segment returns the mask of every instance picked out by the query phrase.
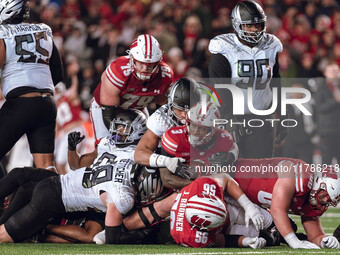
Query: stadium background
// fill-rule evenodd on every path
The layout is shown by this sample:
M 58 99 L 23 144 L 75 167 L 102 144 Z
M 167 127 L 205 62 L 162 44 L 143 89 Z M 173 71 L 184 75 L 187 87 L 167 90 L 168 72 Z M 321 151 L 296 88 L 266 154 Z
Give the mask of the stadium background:
M 87 121 L 87 113 L 94 89 L 99 83 L 101 74 L 112 60 L 125 54 L 134 38 L 141 33 L 150 33 L 158 39 L 164 52 L 164 59 L 174 70 L 176 79 L 185 76 L 197 79 L 208 76 L 209 53 L 207 48 L 210 39 L 219 34 L 232 31 L 230 20 L 231 9 L 237 1 L 183 0 L 37 0 L 30 0 L 31 12 L 30 22 L 42 22 L 50 25 L 54 33 L 54 40 L 62 56 L 66 69 L 75 61 L 79 64 L 79 94 L 84 112 L 84 120 Z M 327 63 L 334 62 L 340 66 L 340 4 L 335 0 L 258 0 L 264 8 L 267 18 L 267 32 L 274 34 L 280 39 L 284 46 L 284 51 L 279 55 L 280 71 L 284 86 L 291 86 L 299 78 L 304 87 L 315 93 L 314 78 L 323 75 Z M 121 246 L 113 247 L 89 245 L 8 244 L 0 246 L 0 254 L 65 254 L 150 253 L 185 253 L 198 254 L 198 252 L 216 254 L 254 254 L 251 250 L 232 249 L 228 252 L 220 250 L 199 251 L 191 249 L 185 249 L 172 245 L 166 248 L 158 246 L 146 246 L 132 247 Z M 323 223 L 326 233 L 330 234 L 340 221 L 340 209 L 331 209 L 323 218 Z M 319 147 L 320 137 L 318 136 L 317 121 L 314 117 L 311 124 L 314 132 L 308 137 L 313 147 L 313 163 L 321 162 Z M 308 254 L 303 251 L 294 251 L 282 247 L 278 249 L 266 249 L 255 254 Z M 25 145 L 18 145 L 22 148 L 20 156 L 14 158 L 15 166 L 26 165 L 30 160 L 29 155 L 24 158 Z M 65 86 L 70 87 L 71 79 L 66 74 Z M 276 149 L 279 156 L 283 150 L 284 145 Z M 322 254 L 339 254 L 335 251 L 327 251 Z M 331 125 L 339 127 L 335 118 Z M 338 113 L 340 120 L 340 109 Z
M 79 67 L 77 74 L 79 80 L 78 94 L 82 103 L 84 122 L 88 122 L 88 110 L 94 90 L 100 81 L 101 74 L 110 62 L 120 56 L 125 55 L 133 39 L 142 33 L 149 33 L 157 38 L 164 53 L 164 60 L 174 69 L 175 79 L 186 76 L 199 80 L 208 76 L 209 53 L 208 48 L 209 40 L 219 34 L 232 32 L 230 17 L 231 10 L 237 1 L 179 0 L 30 0 L 31 13 L 30 22 L 42 22 L 48 24 L 53 30 L 55 42 L 61 54 L 65 67 L 66 77 L 64 83 L 69 88 L 72 80 L 68 73 L 77 63 Z M 303 118 L 301 130 L 291 129 L 284 144 L 276 148 L 276 156 L 301 157 L 297 152 L 310 151 L 312 158 L 301 158 L 310 164 L 322 162 L 320 150 L 320 132 L 331 130 L 333 138 L 340 137 L 340 102 L 332 117 L 328 117 L 327 127 L 321 127 L 316 106 L 313 100 L 318 87 L 315 77 L 323 77 L 326 66 L 330 63 L 335 63 L 340 67 L 340 4 L 335 0 L 259 0 L 267 16 L 267 32 L 275 35 L 283 42 L 284 50 L 279 56 L 280 70 L 283 86 L 301 86 L 310 90 L 313 94 L 309 106 L 314 109 L 312 118 Z M 8 171 L 14 167 L 31 164 L 32 160 L 27 150 L 27 145 L 24 139 L 17 144 L 18 152 L 9 154 L 3 162 Z M 92 147 L 88 146 L 87 151 L 91 151 Z M 333 159 L 333 163 L 337 163 L 337 159 Z

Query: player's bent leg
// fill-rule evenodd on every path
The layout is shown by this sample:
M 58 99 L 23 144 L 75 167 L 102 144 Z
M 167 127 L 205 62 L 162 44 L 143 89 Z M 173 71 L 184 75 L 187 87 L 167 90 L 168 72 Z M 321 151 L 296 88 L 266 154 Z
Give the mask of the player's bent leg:
M 177 195 L 177 193 L 175 193 L 160 201 L 154 202 L 154 203 L 144 207 L 140 208 L 131 215 L 125 218 L 123 222 L 125 227 L 129 230 L 136 229 L 144 228 L 152 225 L 153 224 L 170 215 L 170 211 L 173 203 L 174 202 Z
M 0 225 L 5 223 L 11 216 L 30 202 L 32 195 L 34 187 L 34 183 L 29 182 L 20 186 L 10 201 L 10 203 L 8 207 L 3 213 L 0 218 Z
M 31 154 L 33 155 L 34 162 L 37 168 L 41 168 L 46 169 L 53 172 L 57 172 L 55 166 L 54 158 L 54 154 L 52 153 L 35 153 Z
M 3 223 L 1 226 L 0 224 L 0 243 L 12 243 L 14 242 L 12 238 L 9 235 Z

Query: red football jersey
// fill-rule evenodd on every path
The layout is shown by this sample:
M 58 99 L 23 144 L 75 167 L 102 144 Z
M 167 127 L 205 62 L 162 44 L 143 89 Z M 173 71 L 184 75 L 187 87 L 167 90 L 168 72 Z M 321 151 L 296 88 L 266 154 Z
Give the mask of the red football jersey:
M 184 246 L 197 248 L 211 246 L 215 241 L 215 236 L 227 225 L 229 221 L 229 217 L 227 217 L 224 225 L 219 228 L 210 230 L 210 231 L 205 230 L 201 230 L 197 228 L 193 228 L 187 220 L 185 216 L 185 210 L 188 200 L 193 196 L 199 194 L 204 194 L 213 195 L 219 198 L 224 202 L 223 191 L 221 188 L 213 179 L 207 178 L 198 178 L 190 184 L 182 189 L 177 196 L 170 213 L 171 218 L 170 223 L 171 230 L 170 231 L 172 236 L 177 244 Z
M 309 197 L 313 182 L 313 174 L 310 170 L 307 163 L 299 159 L 283 158 L 258 159 L 240 159 L 237 161 L 236 168 L 235 180 L 240 186 L 250 200 L 264 208 L 270 208 L 273 189 L 278 179 L 277 171 L 273 168 L 269 171 L 269 167 L 278 167 L 283 161 L 288 160 L 292 162 L 296 166 L 294 170 L 295 174 L 295 192 L 293 196 L 292 202 L 289 208 L 291 213 L 302 216 L 311 217 L 321 216 L 326 211 L 312 207 L 309 201 Z M 254 174 L 248 171 L 252 168 L 263 171 L 264 167 L 267 167 L 268 174 L 266 172 L 265 178 L 261 178 L 260 173 Z
M 160 67 L 153 79 L 147 82 L 144 82 L 138 79 L 132 74 L 132 70 L 130 66 L 130 60 L 128 56 L 124 56 L 118 58 L 110 63 L 105 72 L 108 79 L 112 84 L 114 86 L 121 90 L 120 97 L 120 104 L 119 106 L 125 109 L 130 108 L 143 109 L 152 101 L 155 96 L 165 94 L 172 83 L 174 74 L 171 68 L 166 63 L 162 62 L 160 63 Z M 100 94 L 101 82 L 94 91 L 94 97 L 97 103 L 101 106 L 100 99 Z
M 163 134 L 161 142 L 162 147 L 166 152 L 175 157 L 181 157 L 185 159 L 189 162 L 191 162 L 195 160 L 199 160 L 206 165 L 210 165 L 209 164 L 208 158 L 212 155 L 218 152 L 229 152 L 233 145 L 233 139 L 231 135 L 226 130 L 217 129 L 214 135 L 216 141 L 213 147 L 205 146 L 204 145 L 200 146 L 201 150 L 196 147 L 190 145 L 188 139 L 187 126 L 182 126 L 180 127 L 174 127 L 168 130 Z
M 57 118 L 56 120 L 58 125 L 62 128 L 73 122 L 82 120 L 81 116 L 81 112 L 82 108 L 80 103 L 76 105 L 72 105 L 69 100 L 67 96 L 68 95 L 63 95 L 57 102 Z

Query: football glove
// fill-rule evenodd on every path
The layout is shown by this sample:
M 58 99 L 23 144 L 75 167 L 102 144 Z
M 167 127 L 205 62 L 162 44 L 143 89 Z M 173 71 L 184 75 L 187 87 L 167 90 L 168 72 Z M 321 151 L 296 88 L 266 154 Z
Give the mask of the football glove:
M 257 231 L 258 231 L 264 228 L 264 217 L 260 211 L 258 206 L 251 202 L 245 194 L 242 194 L 237 200 L 238 203 L 242 206 L 245 211 L 245 219 L 246 227 L 250 226 L 249 225 L 250 219 L 251 219 Z
M 242 241 L 242 246 L 245 247 L 250 247 L 254 249 L 260 249 L 266 246 L 266 240 L 264 238 L 260 237 L 252 237 L 254 238 L 249 237 L 245 237 Z
M 82 133 L 78 132 L 75 131 L 68 134 L 68 149 L 71 151 L 75 151 L 76 149 L 77 144 L 78 144 L 85 138 L 84 134 L 82 137 L 81 134 Z
M 287 234 L 284 238 L 287 243 L 291 248 L 298 249 L 298 248 L 305 249 L 319 249 L 321 248 L 317 245 L 311 242 L 307 241 L 302 241 L 298 239 L 294 232 L 290 232 L 292 233 Z
M 332 236 L 326 236 L 328 237 L 324 237 L 321 242 L 321 248 L 327 248 L 336 249 L 340 248 L 339 242 L 338 241 L 336 237 Z

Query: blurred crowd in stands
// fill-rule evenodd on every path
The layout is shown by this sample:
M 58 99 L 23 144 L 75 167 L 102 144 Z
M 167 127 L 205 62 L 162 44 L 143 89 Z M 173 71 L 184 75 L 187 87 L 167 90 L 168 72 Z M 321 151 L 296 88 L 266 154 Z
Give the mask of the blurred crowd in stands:
M 119 56 L 125 55 L 133 39 L 142 33 L 149 33 L 158 40 L 164 53 L 164 60 L 174 69 L 175 79 L 186 76 L 196 79 L 200 77 L 208 77 L 209 54 L 208 49 L 209 40 L 219 34 L 232 32 L 230 17 L 231 11 L 237 1 L 233 0 L 214 1 L 208 0 L 30 0 L 31 13 L 30 22 L 44 22 L 52 28 L 55 42 L 64 61 L 66 74 L 65 87 L 70 88 L 74 73 L 72 65 L 77 62 L 80 67 L 76 69 L 79 82 L 78 93 L 84 112 L 88 110 L 94 90 L 100 81 L 101 74 L 109 63 Z M 319 100 L 313 96 L 323 87 L 313 77 L 325 77 L 325 71 L 327 66 L 337 69 L 328 78 L 340 78 L 340 5 L 338 0 L 259 0 L 267 16 L 267 31 L 277 36 L 284 45 L 284 50 L 279 57 L 281 75 L 283 86 L 300 86 L 310 89 L 314 100 Z M 312 118 L 304 118 L 301 133 L 288 135 L 286 142 L 292 148 L 313 148 L 316 143 L 319 147 L 321 139 L 326 139 L 322 135 L 340 138 L 340 95 L 340 84 L 328 84 L 332 104 L 327 100 L 321 99 L 310 107 L 316 107 Z M 315 116 L 331 113 L 330 117 L 322 122 L 329 121 L 326 128 Z M 319 161 L 314 157 L 316 150 L 312 149 L 313 161 Z M 290 155 L 286 156 L 301 157 L 301 155 Z M 305 137 L 297 141 L 296 137 L 302 138 L 301 134 Z M 322 107 L 326 102 L 330 105 Z M 285 149 L 279 149 L 281 154 Z M 320 106 L 324 111 L 320 112 Z

